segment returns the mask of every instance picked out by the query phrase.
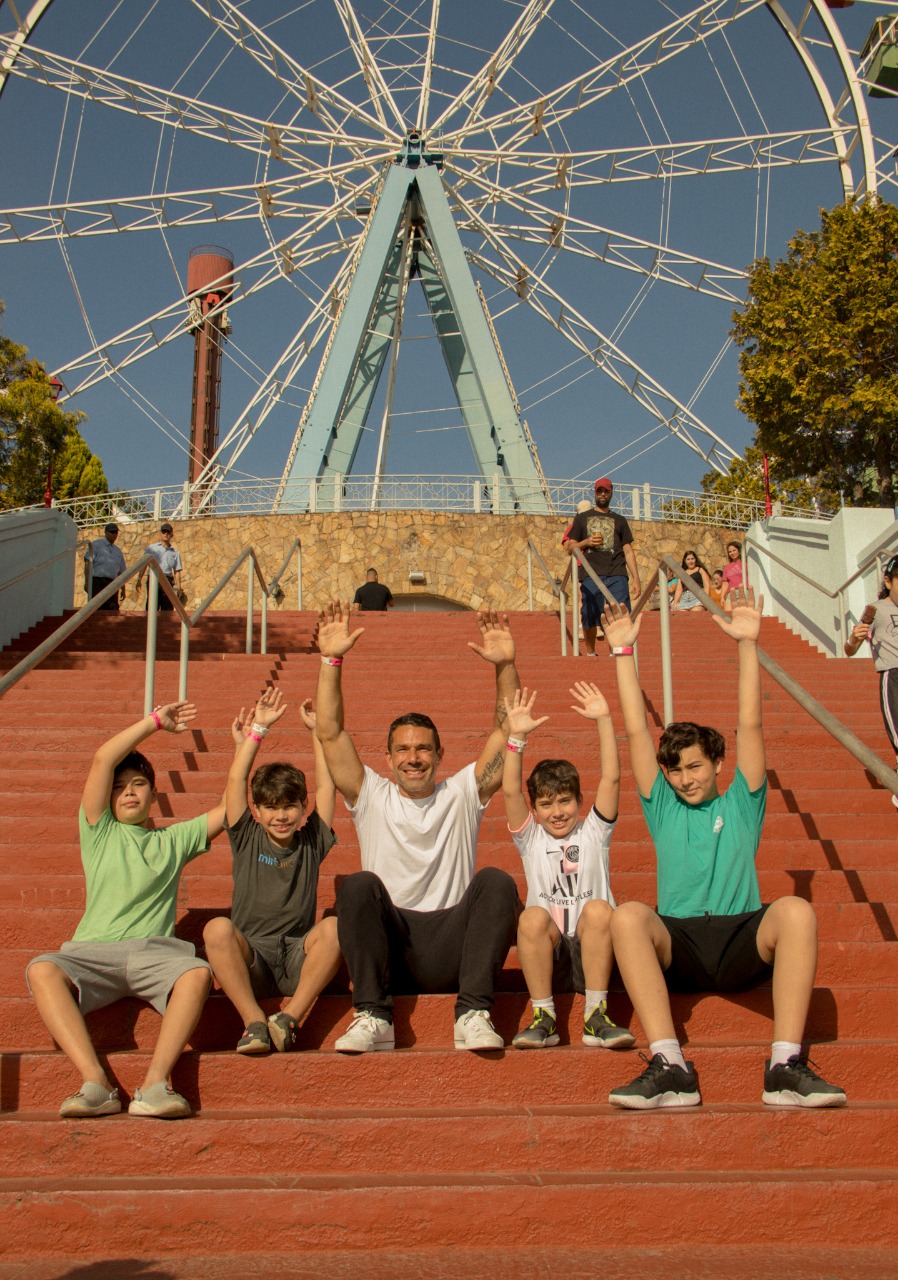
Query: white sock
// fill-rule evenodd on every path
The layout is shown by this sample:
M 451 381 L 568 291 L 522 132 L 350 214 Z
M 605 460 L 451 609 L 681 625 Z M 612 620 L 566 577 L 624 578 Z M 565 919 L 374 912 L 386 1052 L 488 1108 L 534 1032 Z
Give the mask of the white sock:
M 778 1041 L 772 1043 L 770 1061 L 771 1067 L 781 1064 L 787 1063 L 788 1059 L 801 1053 L 801 1045 L 797 1043 Z
M 554 1020 L 556 1016 L 554 998 L 550 996 L 546 998 L 533 998 L 531 1001 L 535 1015 L 537 1009 L 543 1008 Z
M 680 1044 L 676 1039 L 664 1039 L 655 1042 L 651 1042 L 649 1048 L 650 1058 L 660 1053 L 665 1057 L 669 1065 L 676 1065 L 686 1070 L 686 1065 Z
M 608 990 L 600 991 L 587 989 L 585 992 L 585 1005 L 586 1017 L 588 1018 L 595 1008 L 607 1001 Z

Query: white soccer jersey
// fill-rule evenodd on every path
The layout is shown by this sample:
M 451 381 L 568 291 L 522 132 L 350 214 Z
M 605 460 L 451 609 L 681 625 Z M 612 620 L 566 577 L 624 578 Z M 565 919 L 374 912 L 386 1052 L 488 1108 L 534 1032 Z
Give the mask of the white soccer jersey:
M 604 900 L 616 907 L 609 881 L 609 851 L 614 825 L 602 818 L 592 806 L 586 818 L 577 824 L 566 839 L 561 842 L 552 836 L 530 816 L 524 826 L 511 835 L 523 861 L 527 884 L 527 907 L 540 906 L 547 910 L 561 933 L 574 936 L 584 903 L 594 899 Z

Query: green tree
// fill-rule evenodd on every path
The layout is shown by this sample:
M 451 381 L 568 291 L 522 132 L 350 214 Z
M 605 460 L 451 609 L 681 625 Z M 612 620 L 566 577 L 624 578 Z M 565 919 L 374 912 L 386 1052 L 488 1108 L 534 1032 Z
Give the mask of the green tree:
M 765 497 L 762 450 L 757 444 L 747 447 L 744 457 L 733 460 L 726 475 L 711 470 L 702 477 L 702 491 L 706 492 L 763 502 Z M 768 457 L 769 482 L 771 501 L 824 510 L 835 510 L 840 504 L 839 495 L 831 490 L 817 477 L 802 475 L 785 478 L 781 460 L 776 457 Z
M 750 271 L 750 297 L 743 311 L 734 315 L 733 337 L 742 348 L 739 408 L 757 424 L 756 445 L 776 461 L 778 479 L 810 477 L 829 491 L 846 490 L 855 504 L 894 505 L 898 438 L 898 208 L 873 197 L 862 205 L 845 204 L 821 213 L 821 229 L 815 232 L 798 231 L 790 242 L 786 258 L 771 266 L 767 258 L 757 260 Z

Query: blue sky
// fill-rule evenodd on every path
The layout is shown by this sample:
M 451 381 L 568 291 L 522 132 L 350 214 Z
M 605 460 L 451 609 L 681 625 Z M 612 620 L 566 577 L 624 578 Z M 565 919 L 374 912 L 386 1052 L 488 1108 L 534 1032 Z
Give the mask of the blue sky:
M 470 202 L 536 175 L 508 160 L 573 155 L 577 181 L 568 189 L 523 193 L 578 226 L 586 252 L 578 253 L 569 231 L 565 250 L 508 233 L 503 243 L 547 285 L 546 306 L 579 313 L 738 452 L 750 441 L 751 427 L 736 409 L 737 353 L 724 351 L 733 303 L 597 260 L 594 249 L 605 242 L 597 228 L 741 270 L 761 251 L 779 257 L 796 226 L 814 227 L 818 209 L 842 198 L 838 174 L 832 162 L 614 183 L 589 156 L 602 150 L 819 129 L 825 123 L 808 78 L 771 12 L 745 1 L 746 16 L 577 111 L 512 145 L 501 122 L 456 141 L 457 113 L 444 132 L 457 157 L 445 173 Z M 301 228 L 313 209 L 325 209 L 344 188 L 270 157 L 268 148 L 245 150 L 13 76 L 0 97 L 5 124 L 4 207 L 11 210 L 65 201 L 107 202 L 162 193 L 207 191 L 222 210 L 231 186 L 255 187 L 297 177 L 304 215 L 279 210 L 274 217 L 17 244 L 0 242 L 3 330 L 55 370 L 182 297 L 190 248 L 213 242 L 233 252 L 243 288 L 254 276 L 243 264 Z M 504 285 L 477 270 L 515 386 L 548 476 L 560 478 L 609 472 L 620 482 L 696 488 L 707 466 Z M 105 0 L 54 0 L 31 39 L 36 48 L 287 129 L 321 128 L 321 120 L 187 0 L 160 0 L 137 7 Z M 89 415 L 83 432 L 114 486 L 132 489 L 181 482 L 187 475 L 183 440 L 191 415 L 192 341 L 186 334 L 69 402 Z M 554 0 L 536 35 L 519 51 L 484 108 L 485 117 L 552 96 L 555 88 L 698 7 L 681 3 Z M 411 284 L 388 466 L 390 472 L 471 474 L 473 459 L 416 283 Z M 323 254 L 333 226 L 317 240 L 322 259 L 236 304 L 223 372 L 222 430 L 235 421 L 330 281 L 341 259 Z M 331 0 L 247 0 L 237 7 L 321 85 L 330 85 L 372 114 L 363 81 Z M 430 119 L 434 118 L 492 57 L 524 6 L 511 0 L 443 0 Z M 355 8 L 401 115 L 413 110 L 429 3 L 356 0 Z M 237 476 L 279 477 L 315 373 L 311 357 L 299 370 L 231 474 Z M 851 49 L 860 49 L 874 18 L 897 5 L 859 3 L 834 15 Z M 513 210 L 504 196 L 480 209 L 493 243 L 497 226 L 533 225 L 532 205 Z M 867 99 L 882 154 L 898 134 L 898 104 Z M 356 473 L 374 470 L 379 401 L 356 460 Z M 838 90 L 837 69 L 819 29 L 810 32 L 824 81 Z M 337 137 L 331 150 L 299 146 L 300 155 L 341 162 L 349 155 Z M 469 147 L 506 153 L 473 175 Z M 377 129 L 353 124 L 379 157 L 386 152 Z M 476 228 L 462 233 L 468 247 L 494 255 Z M 345 238 L 357 236 L 363 224 L 348 217 L 335 225 Z M 13 28 L 9 3 L 1 3 L 0 33 Z M 798 16 L 805 4 L 784 0 L 786 15 Z

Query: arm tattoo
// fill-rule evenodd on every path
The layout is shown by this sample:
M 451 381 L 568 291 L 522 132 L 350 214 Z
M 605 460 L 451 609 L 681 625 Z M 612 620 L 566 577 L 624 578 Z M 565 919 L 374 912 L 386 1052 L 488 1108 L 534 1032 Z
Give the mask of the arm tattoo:
M 504 751 L 499 751 L 487 762 L 480 774 L 476 779 L 477 787 L 480 792 L 488 788 L 497 775 L 501 771 L 504 761 Z

